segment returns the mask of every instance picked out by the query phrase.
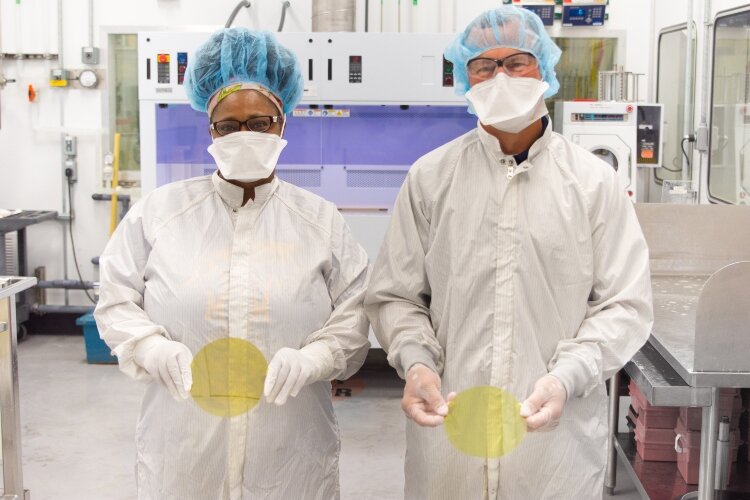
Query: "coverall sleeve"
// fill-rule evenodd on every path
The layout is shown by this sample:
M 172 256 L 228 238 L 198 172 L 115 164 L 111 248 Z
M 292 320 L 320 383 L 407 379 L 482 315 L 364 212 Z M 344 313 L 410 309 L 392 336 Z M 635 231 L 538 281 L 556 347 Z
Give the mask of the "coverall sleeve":
M 332 303 L 333 311 L 325 325 L 306 339 L 305 345 L 315 342 L 322 342 L 330 349 L 334 362 L 334 370 L 329 379 L 345 380 L 357 372 L 364 362 L 370 346 L 368 338 L 369 324 L 364 311 L 363 302 L 369 275 L 369 264 L 366 252 L 354 239 L 342 216 L 336 211 L 334 215 L 331 229 L 332 263 L 326 277 L 327 284 Z
M 426 213 L 427 204 L 419 192 L 414 172 L 418 169 L 412 168 L 398 195 L 387 232 L 377 259 L 365 301 L 365 308 L 378 340 L 388 354 L 388 360 L 402 378 L 415 363 L 422 363 L 440 374 L 443 368 L 444 352 L 437 339 L 430 316 L 431 289 L 425 269 L 425 258 L 428 248 L 430 223 Z
M 150 381 L 151 377 L 144 369 L 135 363 L 133 355 L 134 349 L 139 340 L 154 334 L 167 336 L 165 328 L 151 321 L 143 308 L 145 285 L 144 272 L 151 248 L 144 232 L 143 201 L 132 208 L 118 226 L 100 258 L 100 280 L 99 299 L 94 314 L 101 337 L 117 356 L 120 370 L 135 379 L 142 381 Z
M 549 365 L 551 374 L 559 378 L 565 387 L 569 397 L 585 396 L 623 367 L 647 341 L 653 324 L 653 312 L 648 249 L 632 204 L 613 176 L 612 181 L 600 190 L 596 199 L 592 200 L 591 219 L 594 269 L 593 284 L 588 303 L 586 316 L 574 338 L 561 340 Z

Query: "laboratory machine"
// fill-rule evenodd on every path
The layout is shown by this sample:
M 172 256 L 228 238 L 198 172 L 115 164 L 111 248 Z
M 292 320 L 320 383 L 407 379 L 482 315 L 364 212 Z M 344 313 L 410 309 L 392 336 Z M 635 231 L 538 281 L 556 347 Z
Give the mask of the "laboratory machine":
M 608 163 L 616 172 L 622 187 L 634 202 L 639 200 L 638 195 L 639 191 L 645 192 L 639 185 L 647 181 L 647 176 L 639 174 L 639 168 L 644 167 L 656 168 L 662 164 L 662 105 L 611 101 L 562 101 L 555 104 L 555 130 Z
M 289 117 L 284 131 L 288 143 L 279 160 L 277 171 L 279 177 L 333 201 L 342 210 L 386 211 L 390 208 L 411 164 L 422 155 L 473 128 L 477 118 L 467 113 L 464 98 L 454 93 L 452 65 L 441 56 L 452 36 L 447 34 L 356 33 L 278 33 L 279 41 L 297 55 L 305 80 L 303 100 Z M 166 183 L 214 172 L 216 166 L 206 149 L 210 142 L 208 116 L 189 107 L 183 85 L 189 57 L 210 33 L 146 33 L 138 35 L 142 189 L 144 194 Z

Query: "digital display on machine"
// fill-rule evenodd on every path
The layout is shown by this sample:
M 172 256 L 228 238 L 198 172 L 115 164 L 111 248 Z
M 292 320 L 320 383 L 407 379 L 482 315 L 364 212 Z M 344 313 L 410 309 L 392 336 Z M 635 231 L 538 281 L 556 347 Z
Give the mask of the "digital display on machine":
M 442 87 L 453 87 L 454 85 L 453 71 L 454 67 L 452 63 L 443 57 L 442 72 Z
M 603 26 L 605 18 L 605 5 L 588 5 L 586 6 L 563 6 L 563 26 Z
M 541 18 L 542 22 L 544 26 L 552 26 L 554 21 L 554 5 L 522 5 L 522 7 L 526 9 L 531 11 Z
M 178 82 L 177 80 L 178 85 L 184 85 L 184 78 L 187 66 L 188 58 L 188 54 L 185 52 L 177 52 L 177 76 Z
M 628 120 L 628 115 L 624 114 L 615 114 L 607 113 L 609 114 L 589 113 L 572 113 L 571 117 L 571 121 L 576 122 L 615 122 L 620 121 L 624 122 Z
M 662 111 L 662 107 L 658 105 L 639 105 L 637 116 L 637 162 L 639 166 L 659 167 L 660 163 L 661 129 L 662 120 L 661 115 Z
M 362 83 L 362 56 L 358 55 L 350 55 L 349 58 L 349 83 Z
M 157 82 L 163 84 L 170 84 L 170 54 L 157 54 Z

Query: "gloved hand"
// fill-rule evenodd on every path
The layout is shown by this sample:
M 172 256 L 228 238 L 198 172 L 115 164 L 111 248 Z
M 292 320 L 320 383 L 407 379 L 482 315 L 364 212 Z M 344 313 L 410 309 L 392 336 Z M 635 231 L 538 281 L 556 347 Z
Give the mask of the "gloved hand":
M 408 371 L 406 375 L 406 383 L 401 404 L 402 409 L 408 417 L 421 426 L 434 427 L 441 425 L 448 412 L 448 405 L 441 393 L 441 381 L 439 375 L 427 366 L 417 362 Z M 452 400 L 455 394 L 448 395 L 448 401 Z
M 191 364 L 193 357 L 189 349 L 182 343 L 170 340 L 160 335 L 156 334 L 144 338 L 137 343 L 134 350 L 134 361 L 146 370 L 153 380 L 163 385 L 169 392 L 175 400 L 180 401 L 188 398 L 192 385 L 192 379 Z
M 296 397 L 302 388 L 309 384 L 328 379 L 332 375 L 334 368 L 334 360 L 329 348 L 321 342 L 314 342 L 300 349 L 283 348 L 276 352 L 269 365 L 264 386 L 264 393 L 269 403 L 274 403 L 279 406 L 284 404 L 289 396 Z
M 567 399 L 567 392 L 561 381 L 556 377 L 552 375 L 545 375 L 536 382 L 533 392 L 521 405 L 520 415 L 526 419 L 527 427 L 528 431 L 549 430 L 556 427 L 563 412 L 563 408 Z

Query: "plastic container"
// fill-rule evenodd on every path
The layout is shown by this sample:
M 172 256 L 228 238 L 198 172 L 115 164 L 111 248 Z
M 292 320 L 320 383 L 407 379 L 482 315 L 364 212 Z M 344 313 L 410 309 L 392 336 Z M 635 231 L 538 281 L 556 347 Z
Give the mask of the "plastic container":
M 631 399 L 631 405 L 636 415 L 640 413 L 641 409 L 649 405 L 648 401 L 642 393 L 635 384 L 631 381 L 628 386 Z
M 631 402 L 634 412 L 644 426 L 653 429 L 668 429 L 673 430 L 677 419 L 679 415 L 679 407 L 654 406 L 649 403 L 646 398 L 636 385 L 631 380 L 629 387 Z
M 677 467 L 686 484 L 698 484 L 700 463 L 700 450 L 698 449 L 682 453 L 677 453 Z M 729 481 L 731 484 L 734 467 L 729 467 Z M 730 448 L 730 455 L 737 456 L 737 449 Z
M 741 412 L 741 401 L 735 389 L 730 389 L 731 393 L 724 394 L 725 389 L 721 389 L 722 393 L 720 397 L 720 403 L 719 412 L 720 416 L 730 416 L 730 426 L 733 431 L 739 428 L 739 419 Z M 680 417 L 687 425 L 687 429 L 692 430 L 700 430 L 702 421 L 702 407 L 680 407 Z
M 637 420 L 635 432 L 636 448 L 640 457 L 645 461 L 675 462 L 677 459 L 677 454 L 674 447 L 675 433 L 675 429 L 666 429 L 650 428 L 644 425 L 643 421 L 639 415 Z
M 701 432 L 688 429 L 682 418 L 679 418 L 676 426 L 674 430 L 675 436 L 675 449 L 681 448 L 683 451 L 678 451 L 678 455 L 686 455 L 685 459 L 699 462 L 700 458 L 701 438 Z M 730 458 L 732 463 L 737 462 L 740 443 L 738 431 L 731 430 L 729 434 L 730 450 Z
M 86 351 L 87 361 L 90 364 L 117 364 L 117 358 L 111 355 L 111 350 L 100 337 L 97 326 L 92 313 L 88 313 L 76 319 L 76 325 L 83 327 L 84 338 Z

